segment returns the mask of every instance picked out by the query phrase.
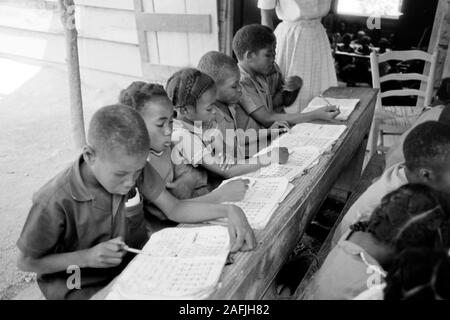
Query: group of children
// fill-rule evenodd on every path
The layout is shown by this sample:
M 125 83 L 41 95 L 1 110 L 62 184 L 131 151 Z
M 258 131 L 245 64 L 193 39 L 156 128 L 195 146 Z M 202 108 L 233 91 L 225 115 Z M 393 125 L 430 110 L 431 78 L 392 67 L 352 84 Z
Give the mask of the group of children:
M 47 299 L 85 299 L 90 297 L 120 273 L 132 257 L 126 250 L 127 246 L 140 248 L 148 238 L 148 234 L 166 225 L 177 223 L 198 223 L 227 217 L 232 252 L 251 250 L 256 246 L 255 237 L 242 210 L 236 206 L 221 203 L 242 200 L 250 182 L 240 178 L 218 187 L 221 180 L 252 172 L 273 162 L 285 163 L 289 156 L 287 148 L 274 148 L 270 154 L 245 161 L 266 145 L 258 143 L 272 139 L 296 123 L 317 119 L 332 119 L 340 112 L 334 107 L 328 106 L 313 112 L 289 116 L 281 109 L 294 101 L 301 87 L 301 79 L 297 77 L 284 78 L 274 63 L 275 36 L 269 28 L 259 25 L 251 25 L 243 28 L 235 35 L 233 46 L 240 63 L 220 52 L 209 52 L 202 57 L 197 68 L 184 68 L 171 76 L 164 87 L 158 84 L 136 81 L 120 92 L 118 104 L 101 107 L 93 116 L 89 125 L 86 144 L 73 164 L 49 181 L 34 195 L 31 208 L 17 244 L 20 250 L 18 265 L 21 270 L 37 273 L 39 287 Z M 80 282 L 71 285 L 68 280 L 74 267 L 79 269 Z
M 34 196 L 31 208 L 17 244 L 20 250 L 18 265 L 21 270 L 37 273 L 39 287 L 47 299 L 88 299 L 118 275 L 132 258 L 126 247 L 142 248 L 150 234 L 165 226 L 180 223 L 198 223 L 227 217 L 231 252 L 253 250 L 256 245 L 255 237 L 242 210 L 236 206 L 222 203 L 242 200 L 248 187 L 249 180 L 237 179 L 219 186 L 222 180 L 252 172 L 273 162 L 286 163 L 289 156 L 287 148 L 273 148 L 269 155 L 251 158 L 257 151 L 266 146 L 262 141 L 269 141 L 295 124 L 315 120 L 331 120 L 340 113 L 336 106 L 327 106 L 309 113 L 286 114 L 283 109 L 294 102 L 302 86 L 302 80 L 295 76 L 284 78 L 274 61 L 276 40 L 271 28 L 260 25 L 250 25 L 239 29 L 234 38 L 232 47 L 239 61 L 219 52 L 208 52 L 200 60 L 197 68 L 185 68 L 172 75 L 165 85 L 136 81 L 120 92 L 118 104 L 101 107 L 90 120 L 86 144 L 73 164 L 45 184 Z M 383 277 L 397 254 L 403 250 L 420 247 L 437 249 L 448 244 L 448 211 L 442 194 L 450 191 L 450 133 L 445 123 L 425 122 L 411 131 L 403 144 L 405 161 L 394 165 L 357 201 L 343 221 L 336 236 L 339 240 L 309 290 L 314 298 L 349 298 L 363 292 L 367 266 L 371 266 Z M 74 285 L 70 279 L 73 269 L 79 268 L 80 282 Z
M 450 79 L 444 79 L 438 94 L 435 106 L 424 113 L 412 127 L 400 137 L 399 142 L 392 147 L 386 158 L 387 169 L 356 201 L 346 213 L 333 236 L 332 249 L 306 290 L 306 298 L 314 299 L 450 299 L 450 271 L 449 267 L 450 227 L 450 102 L 448 92 Z

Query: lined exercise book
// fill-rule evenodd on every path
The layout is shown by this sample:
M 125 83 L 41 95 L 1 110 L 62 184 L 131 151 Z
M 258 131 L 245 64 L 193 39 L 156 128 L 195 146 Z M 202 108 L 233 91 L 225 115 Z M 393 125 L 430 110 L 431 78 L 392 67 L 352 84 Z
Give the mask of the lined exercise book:
M 330 98 L 326 97 L 326 101 L 323 97 L 315 97 L 302 112 L 308 112 L 316 110 L 329 104 L 337 106 L 340 110 L 340 114 L 335 119 L 342 120 L 348 120 L 348 119 L 361 99 L 346 99 Z
M 270 151 L 275 147 L 285 147 L 289 149 L 289 151 L 301 148 L 317 148 L 321 154 L 330 149 L 333 145 L 340 137 L 344 132 L 348 126 L 342 125 L 324 124 L 300 123 L 291 128 L 290 132 L 282 135 L 273 141 L 271 145 L 263 149 L 257 154 L 255 156 L 261 155 Z
M 288 194 L 292 190 L 292 186 L 287 179 L 282 177 L 272 178 L 256 178 L 243 176 L 223 181 L 224 184 L 231 180 L 239 178 L 249 179 L 250 181 L 249 187 L 244 197 L 244 199 L 238 202 L 226 202 L 226 204 L 233 204 L 241 208 L 245 214 L 252 229 L 256 229 L 259 230 L 264 229 L 279 204 Z
M 287 164 L 272 164 L 268 166 L 262 168 L 250 174 L 245 175 L 249 177 L 260 178 L 265 178 L 269 177 L 274 178 L 285 178 L 289 181 L 293 180 L 297 177 L 301 175 L 316 162 L 320 155 L 319 149 L 314 147 L 290 147 L 289 150 L 289 158 Z
M 118 277 L 106 299 L 204 299 L 214 292 L 219 280 L 229 252 L 229 236 L 227 228 L 223 226 L 206 226 L 191 228 L 167 228 L 153 234 L 142 250 L 150 255 L 138 254 Z

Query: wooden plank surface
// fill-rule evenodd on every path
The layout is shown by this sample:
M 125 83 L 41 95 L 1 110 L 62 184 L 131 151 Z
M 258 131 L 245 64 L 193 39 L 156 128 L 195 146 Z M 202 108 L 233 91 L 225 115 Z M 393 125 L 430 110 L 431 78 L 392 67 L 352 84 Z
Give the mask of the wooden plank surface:
M 376 100 L 377 90 L 369 88 L 330 88 L 325 92 L 324 96 L 342 98 L 357 98 L 362 99 L 348 121 L 342 123 L 349 125 L 342 136 L 330 151 L 322 156 L 318 164 L 311 169 L 308 173 L 294 180 L 295 188 L 277 209 L 265 229 L 255 233 L 258 245 L 254 252 L 240 252 L 233 255 L 234 263 L 224 268 L 220 286 L 210 298 L 215 299 L 261 299 L 282 266 L 303 234 L 306 227 L 315 214 L 322 203 L 343 169 L 351 162 L 361 143 L 368 134 L 373 115 Z M 110 290 L 111 284 L 96 295 L 92 299 L 103 299 Z
M 240 252 L 235 255 L 233 264 L 224 268 L 220 287 L 210 299 L 261 299 L 263 295 L 303 234 L 306 227 L 311 220 L 326 197 L 343 168 L 351 161 L 361 142 L 368 133 L 373 114 L 377 91 L 369 88 L 331 88 L 325 92 L 325 96 L 344 98 L 360 98 L 361 102 L 348 121 L 348 128 L 330 152 L 322 156 L 318 164 L 305 175 L 294 180 L 295 188 L 275 212 L 265 229 L 256 233 L 258 247 L 252 252 Z
M 144 31 L 153 31 L 180 32 L 203 33 L 211 33 L 211 16 L 207 14 L 169 14 L 147 13 L 136 13 L 136 20 Z

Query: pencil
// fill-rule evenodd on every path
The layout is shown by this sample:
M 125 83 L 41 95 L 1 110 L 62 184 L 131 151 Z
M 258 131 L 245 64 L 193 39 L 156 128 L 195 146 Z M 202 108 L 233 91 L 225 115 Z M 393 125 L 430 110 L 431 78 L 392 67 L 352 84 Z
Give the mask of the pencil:
M 138 254 L 142 254 L 150 256 L 153 256 L 150 253 L 146 252 L 144 252 L 144 251 L 129 247 L 126 245 L 122 247 L 124 248 L 123 249 L 129 252 L 135 253 Z

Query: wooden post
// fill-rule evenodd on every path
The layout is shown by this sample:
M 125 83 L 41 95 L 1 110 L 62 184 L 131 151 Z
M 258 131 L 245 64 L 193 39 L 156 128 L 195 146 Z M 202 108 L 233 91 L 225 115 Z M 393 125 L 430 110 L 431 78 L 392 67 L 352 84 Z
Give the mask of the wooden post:
M 432 31 L 430 38 L 428 50 L 429 53 L 437 52 L 436 68 L 434 74 L 433 87 L 436 91 L 440 84 L 442 77 L 446 75 L 444 68 L 446 64 L 446 58 L 448 55 L 448 51 L 450 39 L 450 0 L 439 0 L 436 10 L 435 18 Z M 424 73 L 427 74 L 430 72 L 430 63 L 425 63 Z M 424 98 L 418 98 L 417 106 L 423 105 Z M 424 90 L 426 85 L 422 82 L 420 90 Z
M 76 148 L 81 148 L 86 142 L 85 128 L 84 123 L 80 76 L 78 50 L 77 38 L 78 34 L 76 29 L 75 20 L 75 5 L 73 0 L 59 0 L 61 22 L 62 22 L 65 34 L 66 52 L 67 56 L 66 60 L 68 69 L 69 81 L 70 104 L 71 118 L 72 133 Z

